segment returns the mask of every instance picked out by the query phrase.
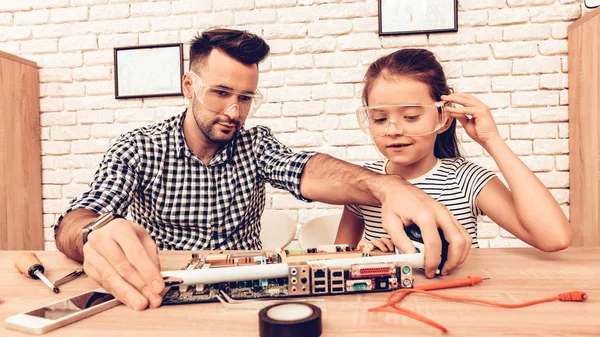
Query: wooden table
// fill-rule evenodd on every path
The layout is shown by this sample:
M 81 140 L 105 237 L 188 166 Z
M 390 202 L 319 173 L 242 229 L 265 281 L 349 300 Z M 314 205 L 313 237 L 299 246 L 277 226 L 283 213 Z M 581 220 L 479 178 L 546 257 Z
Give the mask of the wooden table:
M 512 303 L 544 298 L 574 290 L 586 291 L 589 299 L 585 302 L 552 302 L 519 309 L 506 309 L 481 305 L 458 303 L 416 295 L 408 296 L 403 305 L 447 327 L 452 336 L 509 336 L 522 335 L 559 336 L 600 336 L 600 248 L 572 249 L 557 253 L 544 253 L 527 248 L 519 249 L 474 249 L 465 264 L 447 279 L 463 278 L 469 275 L 492 278 L 473 287 L 442 290 L 448 294 Z M 219 303 L 168 306 L 136 313 L 122 305 L 46 334 L 50 336 L 154 336 L 258 336 L 258 309 L 226 309 Z M 366 309 L 383 303 L 387 293 L 329 296 L 322 302 L 313 302 L 323 309 L 323 336 L 380 336 L 395 335 L 402 336 L 443 335 L 440 331 L 406 317 L 390 313 L 368 313 Z M 61 294 L 53 294 L 42 282 L 24 278 L 12 267 L 16 252 L 4 251 L 0 253 L 0 296 L 4 301 L 0 306 L 0 320 L 88 290 L 99 286 L 89 278 L 81 278 L 61 286 Z M 52 281 L 80 266 L 58 252 L 36 252 L 46 267 L 46 274 Z M 163 270 L 180 269 L 190 258 L 190 252 L 161 252 L 161 263 Z M 422 273 L 416 272 L 415 285 L 437 282 L 425 278 Z M 27 336 L 22 333 L 7 330 L 1 327 L 0 336 Z

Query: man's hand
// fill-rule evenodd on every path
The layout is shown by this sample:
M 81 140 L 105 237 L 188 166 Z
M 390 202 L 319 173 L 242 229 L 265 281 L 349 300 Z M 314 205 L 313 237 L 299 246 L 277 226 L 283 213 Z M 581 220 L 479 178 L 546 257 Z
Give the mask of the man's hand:
M 83 266 L 86 274 L 99 283 L 121 302 L 136 310 L 145 310 L 149 304 L 151 308 L 159 307 L 163 298 L 159 295 L 165 286 L 160 271 L 157 246 L 144 228 L 133 222 L 123 219 L 115 219 L 103 227 L 90 233 L 87 243 L 83 247 L 84 261 Z
M 425 249 L 426 276 L 433 277 L 440 262 L 442 245 L 438 230 L 440 228 L 449 244 L 448 258 L 441 273 L 446 275 L 466 259 L 472 242 L 470 235 L 458 222 L 445 206 L 437 202 L 418 188 L 407 182 L 399 176 L 379 174 L 359 166 L 344 162 L 323 154 L 319 154 L 312 157 L 307 163 L 301 178 L 301 194 L 306 198 L 332 204 L 347 204 L 382 205 L 382 219 L 383 227 L 391 237 L 394 244 L 403 253 L 416 253 L 415 248 L 402 227 L 414 224 L 418 225 L 422 233 Z
M 442 271 L 442 275 L 448 274 L 466 260 L 473 240 L 469 234 L 444 205 L 440 204 L 420 189 L 405 182 L 394 176 L 385 176 L 380 179 L 386 182 L 381 185 L 382 219 L 383 227 L 391 237 L 394 245 L 403 253 L 416 253 L 415 247 L 404 231 L 404 227 L 414 223 L 419 227 L 422 235 L 425 249 L 425 273 L 427 277 L 434 277 L 437 268 L 441 260 L 442 243 L 437 229 L 440 228 L 449 244 L 448 257 Z

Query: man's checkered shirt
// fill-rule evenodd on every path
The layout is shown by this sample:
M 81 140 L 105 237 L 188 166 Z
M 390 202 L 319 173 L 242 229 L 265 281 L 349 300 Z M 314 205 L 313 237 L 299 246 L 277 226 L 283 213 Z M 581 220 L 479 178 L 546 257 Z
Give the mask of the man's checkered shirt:
M 85 208 L 100 213 L 112 211 L 124 216 L 129 212 L 131 220 L 145 227 L 160 249 L 166 250 L 229 249 L 260 249 L 260 218 L 265 205 L 266 192 L 265 187 L 266 182 L 277 188 L 286 189 L 299 199 L 304 200 L 300 192 L 300 180 L 305 165 L 314 153 L 310 152 L 295 153 L 275 139 L 267 127 L 259 126 L 247 130 L 241 129 L 234 139 L 218 152 L 207 166 L 193 154 L 183 139 L 182 123 L 186 112 L 162 122 L 137 129 L 121 136 L 105 155 L 88 191 L 71 201 L 68 208 L 59 219 L 75 208 Z

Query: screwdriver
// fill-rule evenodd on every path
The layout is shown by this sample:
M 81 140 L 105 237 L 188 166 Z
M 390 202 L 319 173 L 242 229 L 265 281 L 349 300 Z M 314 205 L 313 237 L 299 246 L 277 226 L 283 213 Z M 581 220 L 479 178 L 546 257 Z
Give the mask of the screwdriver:
M 17 257 L 14 265 L 17 270 L 22 274 L 27 277 L 34 279 L 39 279 L 43 281 L 48 287 L 56 293 L 59 293 L 59 288 L 56 286 L 43 275 L 44 271 L 44 267 L 38 258 L 34 253 L 30 252 L 21 252 Z

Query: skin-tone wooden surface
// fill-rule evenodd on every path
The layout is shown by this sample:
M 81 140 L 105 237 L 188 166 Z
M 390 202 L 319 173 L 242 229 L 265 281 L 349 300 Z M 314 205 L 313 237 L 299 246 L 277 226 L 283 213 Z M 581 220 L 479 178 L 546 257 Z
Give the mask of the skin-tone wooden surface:
M 25 249 L 43 249 L 44 245 L 42 215 L 41 154 L 39 104 L 39 91 L 38 70 L 35 63 L 4 53 L 0 53 L 0 249 L 10 250 Z
M 573 246 L 600 247 L 600 227 L 598 227 L 600 199 L 599 133 L 600 121 L 598 117 L 600 113 L 600 66 L 598 62 L 600 58 L 600 7 L 571 24 L 568 29 L 569 101 L 569 140 L 570 188 L 570 218 L 572 223 L 578 225 L 573 227 Z
M 491 278 L 475 286 L 440 291 L 445 294 L 477 298 L 508 303 L 516 303 L 549 297 L 575 290 L 587 292 L 587 302 L 552 302 L 519 309 L 506 309 L 481 305 L 458 303 L 416 295 L 408 297 L 402 305 L 446 326 L 451 336 L 506 336 L 525 335 L 554 336 L 597 336 L 600 332 L 600 321 L 597 316 L 600 311 L 600 248 L 572 248 L 556 253 L 545 253 L 529 248 L 516 249 L 483 249 L 473 250 L 466 262 L 445 280 L 459 279 L 471 275 Z M 179 336 L 191 334 L 206 336 L 258 336 L 258 309 L 226 309 L 219 303 L 168 306 L 137 312 L 122 305 L 47 334 L 49 336 Z M 406 336 L 421 335 L 442 335 L 439 331 L 414 320 L 391 313 L 369 313 L 365 309 L 383 304 L 388 293 L 326 296 L 322 302 L 312 302 L 323 309 L 323 336 L 348 336 L 388 335 L 392 332 Z M 81 278 L 63 285 L 59 294 L 55 294 L 39 281 L 24 278 L 12 266 L 16 251 L 0 251 L 0 296 L 4 301 L 0 306 L 0 321 L 11 315 L 34 309 L 54 301 L 78 294 L 99 286 L 89 278 Z M 81 266 L 58 252 L 35 252 L 47 269 L 46 274 L 52 281 Z M 180 269 L 189 259 L 190 252 L 160 252 L 162 270 Z M 422 285 L 438 281 L 425 278 L 422 272 L 416 271 L 415 284 Z M 9 337 L 26 335 L 2 328 L 0 335 Z

